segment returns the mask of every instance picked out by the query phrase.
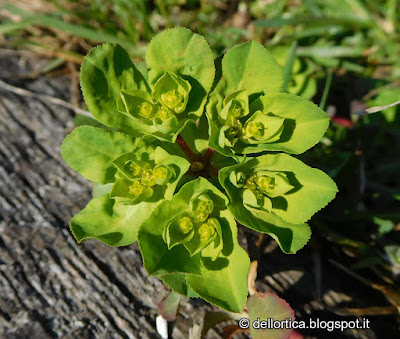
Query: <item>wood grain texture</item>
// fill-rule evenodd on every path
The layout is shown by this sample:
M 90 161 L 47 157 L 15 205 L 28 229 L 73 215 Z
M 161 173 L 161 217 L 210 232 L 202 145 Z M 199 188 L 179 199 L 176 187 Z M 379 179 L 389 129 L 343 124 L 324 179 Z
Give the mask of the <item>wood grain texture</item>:
M 112 248 L 93 240 L 78 246 L 68 229 L 69 219 L 90 201 L 90 183 L 68 167 L 60 157 L 60 144 L 73 127 L 73 113 L 62 107 L 47 104 L 32 98 L 25 98 L 2 91 L 0 97 L 0 337 L 14 337 L 45 338 L 62 337 L 85 338 L 156 338 L 155 321 L 157 310 L 155 302 L 164 289 L 159 279 L 147 277 L 137 245 L 120 248 Z M 68 100 L 69 84 L 68 78 L 47 79 L 43 77 L 33 81 L 11 81 L 21 70 L 17 60 L 0 57 L 1 80 L 38 93 L 43 93 Z M 200 321 L 200 311 L 197 318 L 191 304 L 183 303 L 180 326 L 174 326 L 174 336 L 185 338 L 193 320 Z
M 77 245 L 68 228 L 69 219 L 90 201 L 91 184 L 66 165 L 60 155 L 60 146 L 64 138 L 73 128 L 73 113 L 65 108 L 46 103 L 34 98 L 24 98 L 0 89 L 0 338 L 159 338 L 155 328 L 155 321 L 157 314 L 156 300 L 164 289 L 159 279 L 147 277 L 137 244 L 120 248 L 110 248 L 95 240 Z M 258 236 L 241 228 L 239 233 L 242 246 L 249 250 L 252 258 L 259 260 L 258 279 L 255 286 L 261 291 L 274 291 L 287 300 L 296 311 L 296 318 L 301 319 L 323 315 L 327 307 L 343 304 L 349 292 L 345 289 L 341 292 L 341 284 L 351 283 L 351 278 L 330 272 L 323 266 L 323 282 L 321 299 L 316 298 L 313 253 L 308 249 L 295 256 L 286 256 L 281 253 L 274 242 L 269 241 L 270 248 L 261 249 L 254 246 Z M 7 83 L 40 93 L 49 95 L 69 101 L 70 81 L 67 77 L 51 78 L 41 77 L 34 80 L 14 80 L 39 66 L 42 60 L 30 60 L 0 55 L 0 78 Z M 200 321 L 205 311 L 213 308 L 198 299 L 186 300 L 182 302 L 178 318 L 172 329 L 172 338 L 188 338 L 189 328 Z M 349 332 L 340 338 L 376 338 L 375 333 L 371 330 Z M 367 287 L 359 291 L 359 301 L 371 292 Z M 219 329 L 210 331 L 208 338 L 221 338 Z M 370 305 L 366 303 L 354 303 L 358 307 Z M 324 331 L 324 338 L 335 338 Z M 383 298 L 373 294 L 378 301 L 384 302 Z

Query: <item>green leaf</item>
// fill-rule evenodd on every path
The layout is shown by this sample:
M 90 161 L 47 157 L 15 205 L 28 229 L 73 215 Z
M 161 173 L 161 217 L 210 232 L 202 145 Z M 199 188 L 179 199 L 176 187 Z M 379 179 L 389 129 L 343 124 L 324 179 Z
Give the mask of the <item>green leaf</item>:
M 248 115 L 248 105 L 262 94 L 280 92 L 283 82 L 283 71 L 269 52 L 263 46 L 253 41 L 234 47 L 223 57 L 221 65 L 222 71 L 222 76 L 212 92 L 210 94 L 208 103 L 206 109 L 207 116 L 209 123 L 210 146 L 225 155 L 231 155 L 234 153 L 233 148 L 237 140 L 241 133 L 241 128 L 244 121 L 243 117 Z M 237 114 L 235 119 L 233 114 L 228 114 L 229 111 L 237 111 L 237 106 L 241 107 L 241 114 Z M 236 103 L 232 99 L 241 99 Z M 229 107 L 234 104 L 235 108 Z
M 112 189 L 113 185 L 113 183 L 104 184 L 104 185 L 96 183 L 93 184 L 92 197 L 95 198 L 96 198 L 106 194 L 109 195 Z
M 283 132 L 284 128 L 284 123 L 285 119 L 279 116 L 269 113 L 262 112 L 257 110 L 246 122 L 243 127 L 241 137 L 244 143 L 249 144 L 253 144 L 272 143 L 279 140 Z
M 164 31 L 151 40 L 146 51 L 146 61 L 148 69 L 149 81 L 151 87 L 155 89 L 156 82 L 164 75 L 166 71 L 177 75 L 190 83 L 191 87 L 187 104 L 184 114 L 190 119 L 195 120 L 201 116 L 207 95 L 211 88 L 215 74 L 215 70 L 212 52 L 207 42 L 203 37 L 184 28 L 172 28 Z
M 64 160 L 70 167 L 86 178 L 94 182 L 103 183 L 115 182 L 115 177 L 116 169 L 112 162 L 113 159 L 120 155 L 138 147 L 142 142 L 127 135 L 114 131 L 110 131 L 98 128 L 86 126 L 83 126 L 76 129 L 66 137 L 61 147 L 61 153 Z
M 233 217 L 227 209 L 228 200 L 222 193 L 205 179 L 201 177 L 184 185 L 178 193 L 173 197 L 171 201 L 164 201 L 156 208 L 151 216 L 141 225 L 139 233 L 139 244 L 142 254 L 145 268 L 150 275 L 163 275 L 171 273 L 189 273 L 197 275 L 206 270 L 201 266 L 203 265 L 201 261 L 222 263 L 219 259 L 221 256 L 226 257 L 230 255 L 233 249 L 232 241 L 236 241 L 236 223 Z M 196 199 L 191 205 L 190 203 L 193 198 L 204 197 L 204 192 L 212 199 L 214 207 L 210 215 L 211 218 L 215 218 L 219 221 L 222 231 L 217 230 L 215 231 L 219 236 L 222 232 L 223 242 L 223 249 L 217 259 L 214 252 L 218 250 L 219 243 L 209 250 L 212 252 L 204 252 L 192 251 L 191 254 L 183 244 L 177 244 L 168 250 L 167 240 L 168 236 L 172 238 L 170 234 L 166 234 L 165 228 L 176 220 L 180 220 L 190 214 L 193 219 L 192 208 L 196 210 Z M 197 229 L 205 219 L 200 218 L 201 222 L 196 228 Z M 228 262 L 225 258 L 221 258 L 224 263 Z M 182 225 L 186 231 L 186 223 Z M 182 241 L 181 237 L 177 241 Z M 203 257 L 202 261 L 199 258 Z
M 198 294 L 193 291 L 187 283 L 186 280 L 186 274 L 179 273 L 175 273 L 173 274 L 169 274 L 161 276 L 161 280 L 170 288 L 176 292 L 184 296 L 198 298 Z
M 225 93 L 227 94 L 233 91 L 240 90 L 247 90 L 249 96 L 256 94 L 265 94 L 269 93 L 280 92 L 283 82 L 283 71 L 269 52 L 261 45 L 255 41 L 251 41 L 231 48 L 222 60 L 222 72 L 225 79 L 221 80 L 226 82 L 226 88 Z
M 212 258 L 203 257 L 201 268 L 200 277 L 191 274 L 187 274 L 186 279 L 190 287 L 201 297 L 212 304 L 222 308 L 231 312 L 240 312 L 244 309 L 247 298 L 247 276 L 250 264 L 249 258 L 247 254 L 239 245 L 237 241 L 237 232 L 236 221 L 228 210 L 221 211 L 220 220 L 225 218 L 228 222 L 221 223 L 221 229 L 224 247 L 220 255 L 213 262 Z
M 170 273 L 200 273 L 200 253 L 193 256 L 182 246 L 175 246 L 169 250 L 167 244 L 163 238 L 164 229 L 170 221 L 177 217 L 186 213 L 191 213 L 188 202 L 192 196 L 197 185 L 192 181 L 188 189 L 188 184 L 183 186 L 179 192 L 175 194 L 171 201 L 164 201 L 145 222 L 141 225 L 139 233 L 139 245 L 142 253 L 144 266 L 147 272 L 151 275 L 162 275 Z
M 283 126 L 283 130 L 278 140 L 273 142 L 268 142 L 256 145 L 248 145 L 238 141 L 235 145 L 234 151 L 241 154 L 258 153 L 264 151 L 283 151 L 288 153 L 299 154 L 304 152 L 316 144 L 321 139 L 328 127 L 329 123 L 329 118 L 326 113 L 310 101 L 294 95 L 281 93 L 276 93 L 263 96 L 254 101 L 249 108 L 251 112 L 261 111 L 265 113 L 271 113 L 274 115 L 285 119 Z
M 206 110 L 209 122 L 210 146 L 225 155 L 257 153 L 265 151 L 284 151 L 297 154 L 303 152 L 317 143 L 327 129 L 329 122 L 328 116 L 316 106 L 310 102 L 293 95 L 279 93 L 283 80 L 282 70 L 266 49 L 255 42 L 249 42 L 231 49 L 222 60 L 222 72 L 223 76 L 211 94 Z M 250 114 L 244 118 L 234 119 L 225 119 L 227 107 L 227 99 L 231 92 L 236 92 L 244 89 L 248 95 L 248 102 L 250 106 Z
M 125 246 L 136 242 L 139 225 L 146 220 L 158 203 L 143 203 L 133 206 L 120 203 L 114 199 L 110 199 L 107 194 L 99 197 L 92 199 L 86 207 L 72 218 L 70 225 L 71 230 L 78 243 L 93 238 L 97 239 L 110 246 Z
M 287 92 L 287 91 L 289 84 L 290 79 L 294 73 L 296 68 L 294 67 L 297 60 L 297 66 L 299 62 L 296 58 L 296 53 L 297 43 L 295 40 L 291 45 L 289 51 L 288 49 L 288 54 L 285 60 L 284 67 L 284 82 L 282 88 L 282 92 Z
M 250 324 L 250 333 L 253 339 L 261 339 L 265 338 L 272 339 L 287 339 L 293 331 L 293 329 L 288 329 L 284 328 L 280 329 L 263 329 L 260 326 L 259 321 L 268 321 L 268 319 L 272 319 L 274 321 L 284 321 L 288 319 L 294 320 L 295 318 L 293 309 L 290 306 L 285 300 L 280 298 L 276 295 L 271 293 L 266 293 L 263 295 L 257 293 L 253 295 L 248 299 L 247 306 Z
M 191 241 L 185 243 L 184 245 L 191 255 L 193 255 L 202 252 L 203 249 L 209 245 L 215 240 L 217 236 L 217 231 L 216 233 L 215 229 L 211 235 L 207 228 L 208 224 L 209 223 L 204 223 L 198 230 L 198 232 L 194 232 L 194 236 L 192 237 Z M 202 239 L 200 234 L 199 234 L 202 229 L 206 232 L 207 236 L 205 239 Z M 218 226 L 214 228 L 218 228 L 220 229 L 220 225 L 218 221 L 217 221 L 213 224 Z M 215 260 L 216 256 L 212 255 L 213 256 L 213 260 Z M 222 232 L 220 230 L 219 234 Z M 219 253 L 215 254 L 218 255 Z M 221 243 L 220 240 L 219 243 Z
M 258 218 L 248 211 L 243 205 L 242 201 L 234 200 L 230 206 L 230 210 L 235 217 L 235 218 L 239 223 L 256 231 L 270 235 L 278 244 L 284 253 L 293 254 L 305 246 L 310 239 L 311 233 L 310 227 L 306 223 L 298 224 L 292 224 L 285 221 L 272 213 L 270 215 L 267 220 Z
M 162 147 L 157 147 L 155 151 L 154 156 L 155 164 L 159 166 L 163 165 L 168 168 L 173 170 L 173 176 L 166 184 L 167 187 L 164 196 L 168 200 L 172 199 L 174 193 L 179 181 L 185 173 L 189 170 L 190 164 L 187 160 L 182 157 L 167 153 Z
M 239 173 L 243 176 L 248 177 L 257 175 L 258 180 L 254 187 L 266 196 L 272 201 L 272 207 L 271 212 L 276 215 L 290 223 L 301 223 L 310 219 L 312 215 L 324 207 L 335 197 L 337 190 L 336 185 L 332 179 L 323 172 L 317 169 L 309 167 L 299 160 L 285 154 L 269 154 L 250 159 L 232 167 L 225 168 L 220 171 L 220 181 L 222 186 L 226 189 L 229 196 L 240 204 L 241 196 L 243 188 L 238 188 L 238 185 L 231 181 L 232 175 Z M 268 221 L 271 216 L 270 212 L 260 209 L 251 211 L 257 218 Z M 263 182 L 264 188 L 261 185 L 260 180 L 263 179 L 273 180 L 273 188 L 268 188 L 267 183 Z
M 153 195 L 153 190 L 151 187 L 140 184 L 139 181 L 133 181 L 122 178 L 124 179 L 119 179 L 115 182 L 113 187 L 110 193 L 110 198 L 122 198 L 124 203 L 134 205 L 146 200 Z
M 182 273 L 185 269 L 181 261 L 185 260 L 189 261 L 187 257 L 182 259 L 183 252 L 172 253 L 174 249 L 183 248 L 188 253 L 184 246 L 179 245 L 171 249 L 169 254 L 165 254 L 167 248 L 164 242 L 164 248 L 159 247 L 162 230 L 158 221 L 163 220 L 171 220 L 182 212 L 187 213 L 196 208 L 196 202 L 199 196 L 204 201 L 205 197 L 201 192 L 207 191 L 207 195 L 211 198 L 214 204 L 213 216 L 219 220 L 221 230 L 216 231 L 222 237 L 223 249 L 215 260 L 202 251 L 200 260 L 192 264 L 198 264 L 196 275 L 189 272 L 185 275 L 165 275 L 161 278 L 178 293 L 189 295 L 189 287 L 202 298 L 218 306 L 233 312 L 241 312 L 245 305 L 247 294 L 247 275 L 250 263 L 247 254 L 238 244 L 236 222 L 232 215 L 226 208 L 227 198 L 206 180 L 201 177 L 181 187 L 179 194 L 175 195 L 172 201 L 166 201 L 160 205 L 146 223 L 141 226 L 139 233 L 139 245 L 141 249 L 146 270 L 150 273 L 154 271 L 160 272 L 159 265 L 163 265 L 163 271 L 170 270 L 176 270 L 179 264 Z M 197 197 L 191 206 L 189 202 L 193 197 Z M 200 259 L 199 254 L 190 257 Z
M 102 124 L 93 118 L 89 116 L 81 114 L 76 114 L 74 120 L 74 124 L 75 128 L 82 126 L 90 126 L 99 128 L 108 129 L 108 127 Z
M 187 160 L 179 156 L 172 155 L 168 153 L 159 146 L 155 148 L 151 146 L 144 145 L 143 147 L 137 149 L 133 152 L 126 153 L 121 155 L 112 161 L 118 170 L 118 179 L 112 188 L 110 196 L 119 199 L 129 204 L 138 204 L 143 201 L 152 202 L 165 199 L 171 199 L 180 180 L 189 168 L 190 164 Z M 171 149 L 172 153 L 175 150 Z
M 181 220 L 182 216 L 179 214 L 178 218 L 174 218 L 174 220 L 169 223 L 165 228 L 163 232 L 163 237 L 168 246 L 168 249 L 170 249 L 177 245 L 185 243 L 189 241 L 193 238 L 194 234 L 193 224 L 190 219 L 186 216 L 183 217 L 186 222 L 186 229 L 182 224 Z
M 159 314 L 161 314 L 164 319 L 168 321 L 175 321 L 178 313 L 181 296 L 173 291 L 170 291 L 167 296 L 164 297 L 162 301 L 157 304 L 158 308 Z
M 154 114 L 155 109 L 152 98 L 148 92 L 141 90 L 124 90 L 120 92 L 120 96 L 117 101 L 117 110 L 123 114 L 127 115 L 129 118 L 140 119 L 152 117 Z M 149 120 L 149 125 L 151 125 L 151 120 Z
M 179 114 L 185 111 L 189 96 L 189 93 L 191 89 L 191 86 L 189 82 L 174 74 L 166 71 L 162 77 L 158 80 L 154 86 L 154 91 L 153 95 L 158 102 L 169 109 L 175 113 Z
M 81 69 L 81 87 L 85 101 L 90 111 L 97 120 L 106 125 L 134 135 L 143 133 L 135 124 L 133 120 L 117 111 L 117 104 L 120 97 L 121 91 L 141 90 L 148 92 L 149 88 L 143 76 L 135 67 L 126 51 L 118 45 L 112 44 L 103 44 L 91 50 L 86 57 Z
M 202 116 L 196 123 L 192 123 L 188 124 L 184 130 L 180 134 L 190 148 L 192 150 L 200 154 L 206 151 L 208 147 L 208 138 L 209 140 L 208 131 L 208 125 L 206 116 L 202 114 Z
M 237 169 L 241 164 L 222 169 L 219 173 L 219 179 L 221 184 L 227 192 L 231 200 L 229 207 L 230 210 L 235 217 L 241 224 L 259 232 L 268 234 L 276 240 L 284 253 L 295 253 L 307 243 L 310 237 L 311 233 L 309 226 L 306 224 L 292 224 L 279 217 L 274 213 L 268 213 L 268 208 L 265 204 L 264 206 L 267 210 L 262 210 L 256 211 L 255 209 L 249 208 L 249 205 L 245 207 L 244 202 L 239 189 L 233 184 L 229 178 L 231 173 Z

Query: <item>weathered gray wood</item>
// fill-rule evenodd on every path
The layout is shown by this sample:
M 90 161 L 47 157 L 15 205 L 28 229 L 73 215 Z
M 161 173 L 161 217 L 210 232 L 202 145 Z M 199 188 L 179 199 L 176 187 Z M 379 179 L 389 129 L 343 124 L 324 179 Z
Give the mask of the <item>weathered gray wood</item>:
M 45 338 L 49 337 L 153 338 L 158 336 L 155 329 L 155 320 L 157 313 L 155 301 L 164 288 L 158 279 L 148 277 L 142 265 L 140 254 L 136 245 L 123 248 L 110 248 L 95 240 L 78 246 L 68 229 L 68 220 L 90 200 L 90 183 L 66 166 L 59 153 L 61 142 L 73 127 L 73 113 L 64 108 L 47 104 L 31 98 L 24 98 L 1 90 L 0 101 L 0 337 L 14 337 Z M 43 77 L 34 81 L 14 83 L 36 92 L 67 99 L 70 84 L 66 77 L 50 80 Z M 182 308 L 182 319 L 187 315 L 174 330 L 174 337 L 185 337 L 193 320 L 200 321 L 199 313 L 192 312 L 192 304 L 185 303 Z M 1 78 L 9 83 L 20 72 L 16 60 L 0 57 Z
M 137 245 L 120 248 L 110 248 L 94 240 L 77 246 L 68 228 L 68 222 L 90 199 L 90 183 L 72 170 L 63 161 L 59 153 L 61 143 L 73 127 L 73 113 L 65 108 L 48 104 L 34 98 L 25 98 L 0 89 L 0 338 L 158 338 L 154 325 L 157 312 L 155 301 L 163 290 L 161 282 L 157 279 L 148 277 L 142 265 L 141 257 Z M 315 315 L 326 307 L 339 305 L 345 298 L 339 294 L 342 280 L 351 281 L 348 277 L 330 273 L 328 278 L 323 267 L 322 298 L 316 302 L 312 251 L 308 249 L 295 256 L 286 256 L 274 249 L 274 242 L 262 253 L 254 244 L 258 237 L 254 233 L 240 229 L 241 243 L 260 262 L 257 286 L 260 291 L 272 290 L 285 298 L 296 310 L 296 316 L 300 319 Z M 0 55 L 0 77 L 3 81 L 37 92 L 68 100 L 70 87 L 68 77 L 50 78 L 41 77 L 35 80 L 14 81 L 16 76 L 28 72 L 42 61 L 13 58 Z M 184 300 L 172 334 L 173 338 L 187 338 L 189 329 L 195 323 L 199 323 L 204 312 L 212 308 L 200 300 Z M 376 338 L 374 331 L 362 330 L 346 333 L 349 338 Z M 211 331 L 208 338 L 220 338 L 216 331 Z M 335 338 L 325 332 L 324 338 Z M 371 292 L 365 287 L 364 296 Z M 25 60 L 27 65 L 20 64 Z

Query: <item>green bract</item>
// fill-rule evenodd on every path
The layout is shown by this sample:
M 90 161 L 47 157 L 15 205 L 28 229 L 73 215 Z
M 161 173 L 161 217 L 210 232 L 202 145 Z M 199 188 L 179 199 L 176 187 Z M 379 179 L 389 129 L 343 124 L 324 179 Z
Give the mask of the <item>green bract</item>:
M 71 220 L 71 230 L 79 242 L 91 238 L 96 238 L 109 245 L 116 246 L 128 245 L 136 241 L 137 231 L 141 221 L 145 220 L 154 208 L 164 199 L 171 199 L 180 178 L 185 174 L 189 167 L 188 161 L 178 156 L 169 154 L 159 146 L 155 147 L 141 140 L 119 132 L 86 126 L 82 126 L 74 130 L 65 140 L 61 148 L 62 156 L 68 165 L 88 179 L 103 186 L 97 186 L 95 197 L 88 205 Z
M 70 225 L 77 242 L 95 238 L 111 246 L 129 245 L 138 240 L 145 268 L 150 275 L 159 276 L 172 290 L 189 297 L 200 297 L 231 312 L 242 312 L 246 304 L 249 258 L 237 241 L 237 223 L 272 236 L 286 253 L 294 253 L 306 244 L 311 234 L 307 221 L 333 198 L 338 188 L 327 175 L 282 152 L 297 154 L 306 151 L 320 140 L 328 125 L 328 116 L 311 102 L 292 94 L 280 93 L 283 82 L 283 72 L 269 52 L 257 42 L 250 42 L 231 48 L 218 64 L 217 79 L 211 50 L 204 38 L 184 28 L 174 28 L 157 35 L 148 45 L 144 65 L 136 67 L 125 50 L 117 45 L 107 44 L 96 47 L 86 56 L 81 72 L 81 86 L 88 108 L 96 120 L 87 117 L 65 140 L 61 148 L 62 156 L 68 165 L 93 183 L 93 198 L 84 209 L 73 217 Z
M 296 154 L 302 153 L 317 143 L 321 138 L 327 129 L 329 122 L 328 116 L 314 104 L 295 95 L 279 93 L 283 82 L 283 76 L 282 71 L 274 59 L 264 47 L 254 42 L 249 42 L 230 49 L 222 60 L 222 75 L 217 85 L 210 95 L 206 110 L 209 122 L 210 146 L 219 152 L 225 155 L 259 153 L 265 151 L 283 151 Z
M 247 274 L 249 267 L 249 259 L 245 252 L 237 243 L 237 232 L 236 221 L 227 207 L 229 201 L 222 192 L 203 178 L 199 178 L 184 185 L 171 201 L 166 200 L 157 207 L 149 218 L 141 225 L 139 233 L 139 244 L 143 257 L 144 266 L 150 275 L 162 276 L 170 287 L 180 293 L 188 295 L 189 291 L 195 292 L 199 296 L 212 303 L 226 309 L 239 313 L 244 308 L 247 294 Z
M 81 79 L 82 92 L 89 109 L 96 119 L 108 126 L 136 136 L 145 135 L 151 135 L 165 141 L 174 142 L 177 136 L 189 122 L 193 122 L 201 116 L 206 99 L 213 83 L 215 69 L 211 50 L 204 38 L 184 28 L 178 28 L 165 31 L 153 39 L 146 52 L 146 61 L 149 73 L 144 75 L 134 66 L 126 51 L 117 45 L 105 44 L 94 48 L 86 57 L 82 66 Z
M 246 159 L 241 163 L 220 170 L 219 179 L 231 200 L 230 209 L 239 222 L 257 231 L 269 234 L 277 239 L 283 251 L 290 253 L 295 252 L 307 242 L 310 234 L 308 226 L 303 223 L 333 199 L 337 191 L 335 183 L 322 171 L 309 167 L 297 159 L 285 154 L 269 154 L 254 158 Z

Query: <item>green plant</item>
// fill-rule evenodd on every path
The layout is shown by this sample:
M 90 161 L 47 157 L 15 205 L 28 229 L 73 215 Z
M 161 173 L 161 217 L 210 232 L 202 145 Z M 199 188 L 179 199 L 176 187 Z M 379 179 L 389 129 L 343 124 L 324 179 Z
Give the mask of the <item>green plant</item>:
M 64 141 L 61 151 L 66 163 L 95 184 L 92 201 L 71 220 L 71 230 L 78 242 L 94 238 L 112 246 L 128 245 L 138 240 L 145 268 L 149 274 L 160 277 L 173 291 L 191 297 L 198 297 L 232 312 L 241 312 L 246 304 L 249 258 L 237 242 L 237 222 L 275 238 L 285 253 L 294 253 L 306 244 L 310 236 L 310 229 L 304 222 L 336 196 L 336 184 L 325 174 L 282 152 L 300 154 L 316 144 L 330 124 L 327 115 L 311 102 L 291 94 L 280 93 L 283 82 L 283 72 L 269 52 L 257 42 L 249 42 L 232 48 L 225 56 L 214 63 L 211 50 L 204 38 L 184 28 L 176 28 L 162 32 L 151 41 L 146 52 L 146 64 L 134 65 L 126 52 L 118 45 L 107 44 L 94 48 L 85 59 L 81 72 L 81 87 L 89 110 L 97 120 L 90 126 L 77 127 Z

